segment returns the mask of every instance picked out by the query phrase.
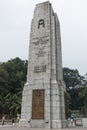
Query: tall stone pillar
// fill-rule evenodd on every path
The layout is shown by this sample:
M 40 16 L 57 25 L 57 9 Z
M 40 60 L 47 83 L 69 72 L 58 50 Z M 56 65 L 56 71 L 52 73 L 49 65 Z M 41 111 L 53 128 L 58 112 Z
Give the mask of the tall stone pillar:
M 65 102 L 64 100 L 65 86 L 63 82 L 62 63 L 61 48 L 60 27 L 59 21 L 56 14 L 54 12 L 50 3 L 48 1 L 43 3 L 37 4 L 34 11 L 34 15 L 31 23 L 30 40 L 29 53 L 28 66 L 27 77 L 27 81 L 24 87 L 23 92 L 22 103 L 21 118 L 19 124 L 21 126 L 27 126 L 33 128 L 62 128 L 66 127 L 65 118 Z

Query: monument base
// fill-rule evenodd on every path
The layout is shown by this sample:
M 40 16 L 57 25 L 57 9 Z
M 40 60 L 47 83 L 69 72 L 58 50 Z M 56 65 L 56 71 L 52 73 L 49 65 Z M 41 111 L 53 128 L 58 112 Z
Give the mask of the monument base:
M 35 120 L 31 119 L 32 120 L 28 121 L 25 119 L 20 119 L 19 123 L 19 127 L 23 127 L 36 128 L 50 128 L 49 122 L 47 122 L 43 120 L 37 120 L 33 119 Z
M 59 129 L 66 128 L 67 124 L 66 120 L 63 121 L 59 120 L 52 120 L 49 122 L 50 121 L 40 120 L 35 120 L 31 119 L 31 121 L 27 121 L 26 119 L 20 119 L 19 124 L 19 128 L 20 126 L 23 127 L 36 128 L 47 128 L 45 129 L 49 128 L 50 130 L 50 128 Z
M 28 121 L 25 119 L 20 119 L 19 123 L 19 127 L 29 127 L 30 129 L 30 125 L 29 121 Z
M 31 120 L 31 128 L 45 128 L 45 121 L 43 120 L 39 120 L 33 119 L 35 120 Z M 48 128 L 49 128 L 49 127 L 48 126 Z
M 52 120 L 51 123 L 51 128 L 58 129 L 66 128 L 67 124 L 65 119 L 64 121 L 58 120 Z

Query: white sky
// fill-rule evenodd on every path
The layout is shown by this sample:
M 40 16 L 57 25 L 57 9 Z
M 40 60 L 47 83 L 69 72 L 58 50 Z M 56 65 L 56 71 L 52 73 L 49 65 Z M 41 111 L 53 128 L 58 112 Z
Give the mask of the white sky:
M 83 74 L 87 73 L 87 63 L 86 59 L 87 55 L 87 10 L 87 0 L 49 0 L 52 4 L 54 10 L 57 14 L 59 18 L 61 29 L 62 52 L 62 54 L 63 67 L 68 67 L 71 69 L 78 69 L 81 75 L 85 75 Z M 39 3 L 43 2 L 45 0 L 0 0 L 0 62 L 7 61 L 16 57 L 18 57 L 24 60 L 28 59 L 29 35 L 31 20 L 33 16 L 33 12 L 36 4 Z

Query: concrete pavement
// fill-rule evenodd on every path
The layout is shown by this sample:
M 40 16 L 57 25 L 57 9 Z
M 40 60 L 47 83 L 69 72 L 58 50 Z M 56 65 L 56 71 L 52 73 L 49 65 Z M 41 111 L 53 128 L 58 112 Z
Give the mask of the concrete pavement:
M 8 125 L 1 126 L 0 124 L 0 130 L 60 130 L 62 129 L 49 129 L 37 128 L 33 128 L 21 127 Z M 86 130 L 87 130 L 87 128 L 79 127 L 74 127 L 72 128 L 67 128 L 62 130 Z

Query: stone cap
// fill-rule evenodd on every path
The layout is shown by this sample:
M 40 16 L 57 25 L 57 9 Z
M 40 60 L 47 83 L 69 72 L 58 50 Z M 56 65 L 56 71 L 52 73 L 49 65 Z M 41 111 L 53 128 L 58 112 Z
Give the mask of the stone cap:
M 36 4 L 36 8 L 38 6 L 49 4 L 52 4 L 48 1 L 44 1 L 46 2 L 42 2 L 38 4 Z

